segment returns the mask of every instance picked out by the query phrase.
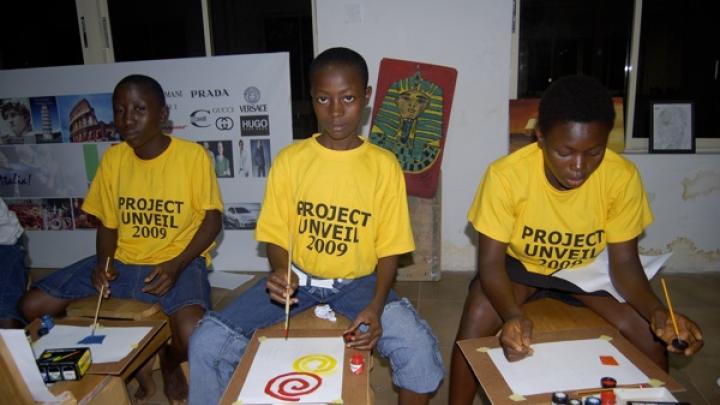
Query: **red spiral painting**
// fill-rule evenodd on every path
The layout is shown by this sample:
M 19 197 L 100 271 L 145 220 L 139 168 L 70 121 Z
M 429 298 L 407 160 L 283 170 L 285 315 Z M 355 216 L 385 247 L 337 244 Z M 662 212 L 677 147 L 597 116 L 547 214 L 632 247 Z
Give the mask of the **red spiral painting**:
M 313 392 L 319 388 L 322 383 L 322 379 L 318 376 L 314 374 L 306 372 L 291 372 L 279 375 L 269 380 L 264 390 L 266 394 L 274 398 L 284 401 L 291 401 L 295 402 L 300 400 L 300 398 Z

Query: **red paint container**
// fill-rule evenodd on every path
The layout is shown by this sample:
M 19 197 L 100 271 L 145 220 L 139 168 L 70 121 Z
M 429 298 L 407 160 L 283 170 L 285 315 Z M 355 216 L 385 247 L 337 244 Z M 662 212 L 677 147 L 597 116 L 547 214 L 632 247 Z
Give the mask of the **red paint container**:
M 365 366 L 365 362 L 363 356 L 360 354 L 354 354 L 351 359 L 350 362 L 350 368 L 352 373 L 358 375 L 362 374 L 364 372 Z

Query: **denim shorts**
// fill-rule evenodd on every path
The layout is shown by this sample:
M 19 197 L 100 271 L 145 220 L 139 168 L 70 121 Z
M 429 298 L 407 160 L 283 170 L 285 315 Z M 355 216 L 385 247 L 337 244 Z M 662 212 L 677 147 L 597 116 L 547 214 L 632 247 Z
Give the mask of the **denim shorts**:
M 190 387 L 189 404 L 216 403 L 220 398 L 252 335 L 256 330 L 284 320 L 284 306 L 270 300 L 265 288 L 267 278 L 263 278 L 220 312 L 208 312 L 192 336 L 190 344 Z M 427 323 L 421 319 L 407 299 L 400 299 L 392 290 L 388 296 L 383 313 L 380 319 L 383 333 L 377 345 L 378 353 L 390 360 L 393 381 L 396 386 L 418 393 L 430 393 L 437 389 L 444 376 L 444 370 L 437 340 Z M 291 309 L 291 316 L 318 304 L 329 304 L 334 311 L 352 320 L 371 302 L 375 292 L 376 276 L 372 274 L 363 278 L 335 280 L 332 288 L 300 286 L 295 294 L 299 301 Z
M 25 322 L 18 309 L 18 303 L 23 294 L 25 293 L 28 276 L 27 270 L 25 264 L 25 250 L 20 240 L 15 245 L 0 245 L 0 319 L 15 319 L 24 323 Z
M 135 265 L 125 264 L 117 260 L 113 260 L 113 265 L 119 277 L 110 282 L 111 296 L 116 298 L 133 299 L 152 304 L 159 303 L 164 312 L 169 315 L 181 308 L 188 305 L 199 305 L 207 310 L 211 309 L 210 288 L 204 257 L 197 257 L 182 270 L 174 286 L 163 297 L 145 293 L 141 290 L 145 285 L 144 278 L 154 269 L 155 265 Z M 56 272 L 34 284 L 33 287 L 41 289 L 52 296 L 63 299 L 78 299 L 99 294 L 97 290 L 92 283 L 91 275 L 96 265 L 96 256 L 90 256 Z

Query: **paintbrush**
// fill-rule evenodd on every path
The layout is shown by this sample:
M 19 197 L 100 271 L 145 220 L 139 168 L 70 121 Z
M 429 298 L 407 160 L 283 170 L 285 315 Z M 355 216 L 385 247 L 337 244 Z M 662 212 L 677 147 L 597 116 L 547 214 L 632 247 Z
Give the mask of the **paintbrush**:
M 676 338 L 672 340 L 671 344 L 678 350 L 684 350 L 690 345 L 685 341 L 681 340 L 676 318 L 674 312 L 671 301 L 669 293 L 665 280 L 661 276 L 661 283 L 663 290 L 669 313 L 670 313 L 672 323 L 676 336 Z
M 95 334 L 96 329 L 97 325 L 97 321 L 102 300 L 104 292 L 104 284 L 103 284 L 100 291 L 93 322 L 92 326 L 91 335 L 89 336 L 94 336 Z M 107 257 L 104 271 L 107 276 L 108 269 L 109 267 L 110 257 Z
M 284 334 L 285 340 L 287 340 L 289 331 L 289 320 L 290 298 L 289 289 L 291 281 L 292 252 L 292 247 L 291 236 L 288 241 L 288 252 L 287 275 L 287 281 L 285 295 L 285 313 Z

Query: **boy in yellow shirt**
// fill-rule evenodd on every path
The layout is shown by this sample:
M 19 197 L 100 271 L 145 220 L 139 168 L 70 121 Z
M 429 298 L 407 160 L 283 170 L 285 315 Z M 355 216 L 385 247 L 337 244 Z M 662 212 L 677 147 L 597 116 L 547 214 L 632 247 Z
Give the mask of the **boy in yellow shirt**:
M 436 338 L 406 299 L 400 299 L 391 289 L 397 271 L 398 255 L 414 250 L 403 174 L 394 155 L 356 136 L 363 112 L 371 95 L 365 61 L 359 54 L 346 48 L 331 48 L 317 56 L 310 69 L 312 103 L 322 133 L 283 149 L 273 162 L 256 231 L 257 240 L 266 243 L 271 273 L 219 313 L 209 312 L 192 337 L 190 349 L 190 404 L 217 403 L 255 330 L 283 320 L 286 293 L 292 296 L 291 316 L 317 304 L 328 304 L 337 312 L 354 321 L 346 332 L 354 333 L 355 339 L 348 345 L 360 350 L 378 349 L 379 353 L 389 358 L 393 371 L 393 381 L 400 390 L 400 403 L 427 403 L 429 394 L 436 390 L 443 377 L 443 369 Z M 292 247 L 293 278 L 287 280 L 288 246 Z
M 202 146 L 162 133 L 161 126 L 167 119 L 169 113 L 162 88 L 157 81 L 147 76 L 133 75 L 124 78 L 116 86 L 113 93 L 114 124 L 125 141 L 110 148 L 104 156 L 82 207 L 83 211 L 97 218 L 96 254 L 69 266 L 39 281 L 23 298 L 21 306 L 25 318 L 30 321 L 45 314 L 60 314 L 72 300 L 94 295 L 104 286 L 104 296 L 136 299 L 150 303 L 158 303 L 169 317 L 173 340 L 159 353 L 166 394 L 170 400 L 181 400 L 187 397 L 187 384 L 179 364 L 186 358 L 189 336 L 207 309 L 211 309 L 210 290 L 206 268 L 210 261 L 209 253 L 221 228 L 221 214 L 223 207 L 214 170 Z M 151 396 L 154 386 L 151 380 L 143 380 L 137 397 Z
M 703 346 L 701 330 L 690 320 L 678 313 L 680 337 L 690 344 L 683 352 L 669 344 L 675 336 L 668 311 L 651 290 L 638 256 L 638 237 L 652 221 L 652 214 L 637 170 L 633 164 L 606 147 L 615 116 L 612 101 L 606 89 L 593 78 L 572 76 L 555 81 L 543 96 L 539 106 L 538 141 L 492 163 L 486 173 L 467 216 L 479 235 L 478 272 L 470 286 L 456 340 L 495 335 L 499 329 L 501 345 L 509 361 L 517 361 L 531 354 L 532 321 L 523 315 L 521 305 L 537 293 L 561 294 L 582 303 L 604 318 L 661 367 L 667 368 L 667 350 L 691 356 Z M 609 256 L 609 276 L 615 288 L 627 302 L 621 303 L 604 291 L 587 293 L 572 283 L 551 275 L 560 269 L 578 269 L 592 262 L 606 248 Z M 478 384 L 456 344 L 453 349 L 450 382 L 450 404 L 471 404 Z

